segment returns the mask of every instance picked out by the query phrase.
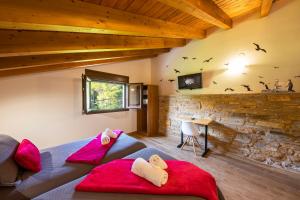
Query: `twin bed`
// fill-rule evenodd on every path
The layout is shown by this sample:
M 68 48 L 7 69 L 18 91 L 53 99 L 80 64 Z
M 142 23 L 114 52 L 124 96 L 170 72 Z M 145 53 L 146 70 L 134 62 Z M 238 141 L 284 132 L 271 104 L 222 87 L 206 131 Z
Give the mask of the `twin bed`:
M 139 199 L 152 200 L 168 199 L 189 200 L 201 200 L 202 198 L 190 196 L 158 195 L 132 194 L 116 193 L 105 193 L 83 192 L 74 191 L 75 186 L 82 181 L 85 177 L 95 166 L 86 164 L 66 163 L 65 161 L 68 156 L 90 142 L 92 138 L 87 139 L 54 147 L 42 150 L 41 153 L 42 165 L 42 169 L 39 173 L 24 172 L 21 177 L 22 182 L 14 187 L 0 187 L 0 195 L 1 199 L 6 199 L 21 200 L 25 199 L 44 200 L 50 200 L 54 199 L 71 200 L 101 199 L 105 200 L 126 198 L 128 200 L 135 200 Z M 141 157 L 148 160 L 151 155 L 157 154 L 162 158 L 166 160 L 173 160 L 176 159 L 154 148 L 147 148 L 144 144 L 133 138 L 123 133 L 107 153 L 101 163 L 106 163 L 113 160 L 121 158 L 129 158 L 134 159 Z M 220 200 L 225 199 L 218 189 L 218 195 Z

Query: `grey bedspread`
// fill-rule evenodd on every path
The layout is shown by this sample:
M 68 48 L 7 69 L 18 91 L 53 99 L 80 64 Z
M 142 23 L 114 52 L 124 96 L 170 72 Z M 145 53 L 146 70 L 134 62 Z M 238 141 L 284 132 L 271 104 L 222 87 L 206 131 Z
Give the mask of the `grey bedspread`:
M 0 188 L 0 193 L 1 199 L 11 199 L 15 200 L 22 199 L 31 199 L 52 189 L 74 180 L 87 174 L 94 166 L 86 164 L 65 163 L 65 161 L 68 156 L 76 151 L 82 147 L 89 142 L 92 138 L 83 140 L 58 146 L 51 148 L 45 149 L 41 151 L 42 169 L 41 171 L 37 173 L 25 172 L 22 177 L 23 181 L 20 184 L 13 188 Z M 108 152 L 102 162 L 103 163 L 119 158 L 121 158 L 139 150 L 146 147 L 144 144 L 129 136 L 122 134 Z
M 78 192 L 74 190 L 75 186 L 85 178 L 85 176 L 66 184 L 61 186 L 33 199 L 36 200 L 51 200 L 55 199 L 70 200 L 114 200 L 122 199 L 131 200 L 166 200 L 170 199 L 175 200 L 203 200 L 202 198 L 190 196 L 185 196 L 163 195 L 153 195 L 135 194 L 113 193 L 104 193 L 82 192 Z M 142 157 L 147 160 L 151 155 L 156 154 L 160 155 L 163 159 L 168 160 L 176 159 L 156 149 L 152 148 L 146 148 L 137 152 L 125 157 L 126 158 L 130 158 L 135 159 L 139 157 Z M 219 191 L 219 196 L 220 200 L 223 199 L 221 194 Z

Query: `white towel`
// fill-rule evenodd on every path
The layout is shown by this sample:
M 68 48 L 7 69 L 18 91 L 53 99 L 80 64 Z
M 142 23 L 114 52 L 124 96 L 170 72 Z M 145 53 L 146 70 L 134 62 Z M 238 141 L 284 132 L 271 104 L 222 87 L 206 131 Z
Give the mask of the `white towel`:
M 101 144 L 104 145 L 111 143 L 110 142 L 110 137 L 105 133 L 107 132 L 102 132 L 101 137 Z
M 160 187 L 165 184 L 168 180 L 168 173 L 164 170 L 151 164 L 142 158 L 137 158 L 132 165 L 131 172 L 147 180 L 153 184 L 159 187 Z
M 151 164 L 156 166 L 164 170 L 168 168 L 167 164 L 159 155 L 156 154 L 152 155 L 149 159 L 149 163 L 151 163 Z
M 117 138 L 117 134 L 112 131 L 111 129 L 107 128 L 106 128 L 104 132 L 106 132 L 106 135 L 110 137 L 111 138 Z

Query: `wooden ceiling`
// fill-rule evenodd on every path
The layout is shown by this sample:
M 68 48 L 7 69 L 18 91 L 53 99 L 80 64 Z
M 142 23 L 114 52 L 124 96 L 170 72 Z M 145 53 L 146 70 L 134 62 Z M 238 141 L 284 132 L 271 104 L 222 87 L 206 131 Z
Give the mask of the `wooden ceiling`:
M 232 28 L 232 19 L 251 12 L 260 10 L 262 16 L 267 16 L 274 0 L 61 0 L 57 1 L 45 0 L 0 0 L 0 77 L 22 74 L 41 72 L 82 67 L 111 62 L 117 62 L 154 57 L 161 53 L 168 52 L 170 48 L 184 46 L 189 39 L 202 39 L 206 37 L 206 30 L 213 27 L 218 27 L 225 30 Z

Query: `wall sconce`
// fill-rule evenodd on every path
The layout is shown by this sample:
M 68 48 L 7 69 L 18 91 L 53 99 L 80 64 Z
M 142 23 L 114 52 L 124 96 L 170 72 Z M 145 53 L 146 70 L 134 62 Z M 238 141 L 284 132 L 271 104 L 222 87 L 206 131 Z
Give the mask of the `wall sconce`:
M 239 55 L 233 58 L 232 59 L 229 63 L 227 73 L 231 75 L 239 75 L 245 72 L 247 69 L 246 67 L 248 63 L 247 64 L 247 60 L 246 57 L 244 53 L 240 53 Z

